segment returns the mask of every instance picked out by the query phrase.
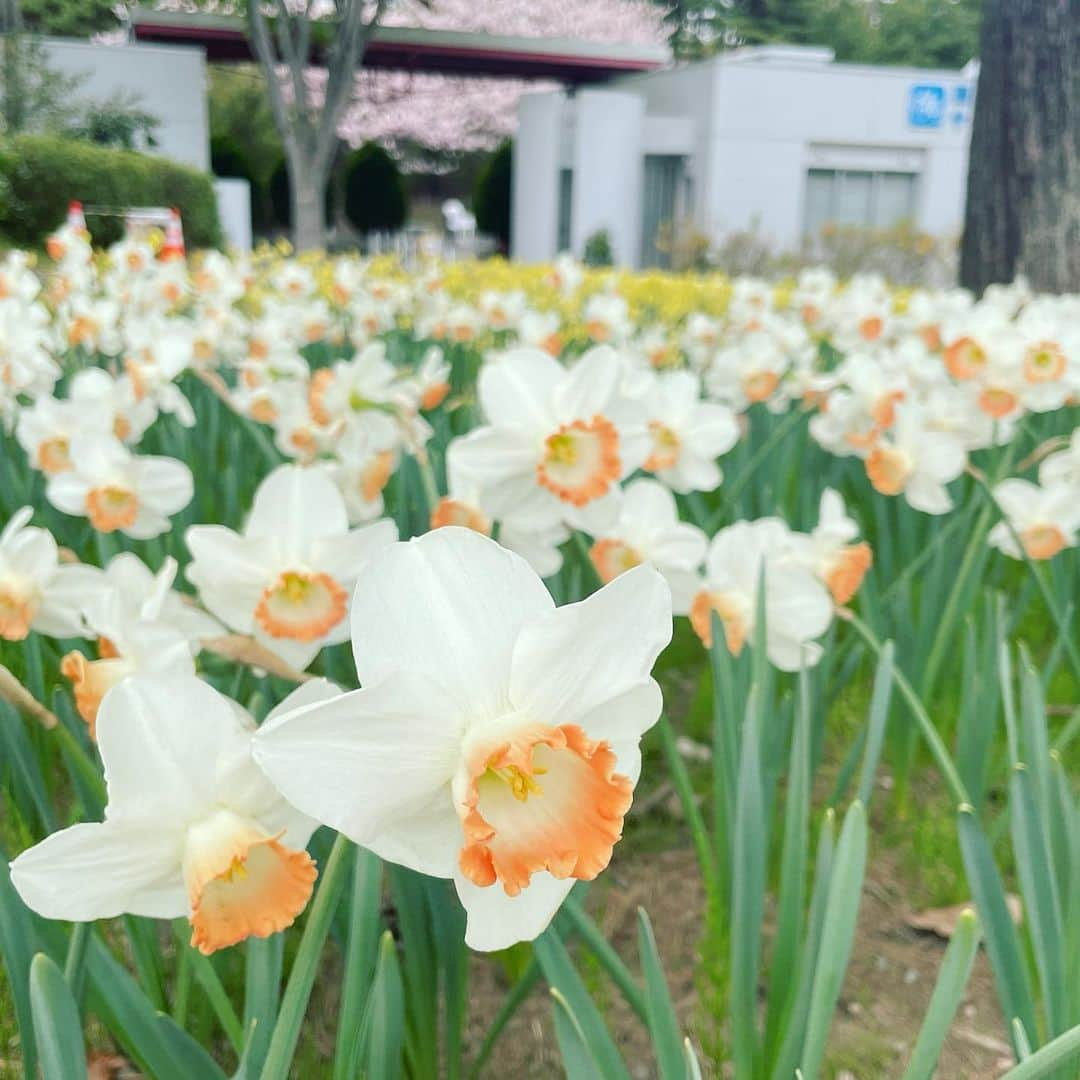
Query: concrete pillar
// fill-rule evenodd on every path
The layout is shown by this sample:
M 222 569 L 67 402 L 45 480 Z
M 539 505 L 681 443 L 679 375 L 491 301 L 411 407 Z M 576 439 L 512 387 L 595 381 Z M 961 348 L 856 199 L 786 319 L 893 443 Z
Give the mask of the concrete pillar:
M 639 259 L 643 173 L 644 169 L 642 146 L 644 114 L 644 98 L 636 94 L 604 89 L 590 89 L 578 92 L 575 98 L 576 120 L 573 149 L 573 184 L 571 230 L 574 253 L 581 257 L 587 237 L 600 229 L 608 230 L 616 265 L 637 266 Z
M 560 136 L 564 99 L 560 92 L 524 94 L 518 104 L 518 128 L 513 147 L 511 238 L 511 255 L 517 260 L 525 262 L 549 261 L 556 253 L 558 218 L 559 163 Z
M 251 252 L 252 247 L 251 206 L 251 197 L 250 184 L 247 180 L 238 178 L 215 178 L 213 183 L 223 238 L 227 247 L 243 253 Z

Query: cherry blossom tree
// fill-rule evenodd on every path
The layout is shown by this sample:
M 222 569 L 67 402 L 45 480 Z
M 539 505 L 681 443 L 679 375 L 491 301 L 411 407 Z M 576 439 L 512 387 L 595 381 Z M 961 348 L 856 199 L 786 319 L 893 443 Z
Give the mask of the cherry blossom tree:
M 337 128 L 352 97 L 354 79 L 367 43 L 389 0 L 252 0 L 247 5 L 247 26 L 251 46 L 265 75 L 272 112 L 283 143 L 291 190 L 294 244 L 300 250 L 322 246 L 325 235 L 324 193 L 339 138 Z M 316 41 L 316 27 L 326 43 L 324 76 L 317 94 L 311 92 L 308 77 Z
M 466 151 L 490 149 L 515 130 L 517 102 L 523 91 L 553 86 L 502 78 L 472 78 L 398 72 L 361 70 L 357 75 L 354 96 L 339 125 L 339 134 L 353 145 L 371 139 L 399 153 L 406 147 L 435 151 Z M 650 0 L 492 0 L 486 4 L 468 0 L 436 0 L 429 6 L 406 0 L 391 7 L 382 19 L 384 24 L 487 33 L 508 36 L 635 44 L 662 44 L 667 38 L 663 6 Z
M 645 44 L 665 41 L 664 9 L 652 0 L 313 0 L 159 0 L 157 7 L 231 14 L 246 10 L 247 35 L 266 80 L 271 108 L 283 144 L 291 188 L 294 242 L 299 249 L 321 246 L 325 236 L 324 193 L 340 138 L 354 145 L 370 139 L 397 151 L 408 144 L 432 151 L 485 149 L 513 131 L 517 100 L 528 84 L 506 79 L 456 77 L 361 69 L 363 52 L 377 24 L 475 32 L 506 36 Z

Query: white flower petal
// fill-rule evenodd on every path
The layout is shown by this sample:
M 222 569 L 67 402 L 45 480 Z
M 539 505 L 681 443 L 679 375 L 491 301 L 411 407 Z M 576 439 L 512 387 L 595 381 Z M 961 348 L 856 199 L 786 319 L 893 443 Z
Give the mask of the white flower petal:
M 228 700 L 194 676 L 148 675 L 128 678 L 111 689 L 102 701 L 97 720 L 97 737 L 109 792 L 108 819 L 136 816 L 178 821 L 188 820 L 217 802 L 216 762 L 233 754 L 237 745 L 245 745 L 250 736 Z
M 352 607 L 352 635 L 357 674 L 363 686 L 375 685 L 396 671 L 429 677 L 446 691 L 459 712 L 478 719 L 498 717 L 506 708 L 512 646 L 523 624 L 553 609 L 553 603 L 542 582 L 525 560 L 472 530 L 446 526 L 407 543 L 399 543 L 376 554 L 360 574 Z
M 188 505 L 193 495 L 193 476 L 187 465 L 170 457 L 136 457 L 134 464 L 139 502 L 150 510 L 166 518 L 178 512 Z
M 529 885 L 514 897 L 508 896 L 499 884 L 486 887 L 478 887 L 458 872 L 454 878 L 456 890 L 467 914 L 465 942 L 469 947 L 479 951 L 493 951 L 506 948 L 521 941 L 531 941 L 545 930 L 575 883 L 574 879 L 558 880 L 545 871 L 533 875 Z
M 365 845 L 398 818 L 424 805 L 435 791 L 448 783 L 458 764 L 460 753 L 459 716 L 436 685 L 413 674 L 389 676 L 383 683 L 279 715 L 259 729 L 253 745 L 256 761 L 288 801 L 306 813 Z M 448 797 L 445 812 L 453 817 L 457 812 Z
M 657 570 L 645 565 L 629 570 L 584 601 L 559 608 L 525 627 L 514 648 L 510 692 L 514 707 L 541 722 L 552 724 L 572 723 L 647 678 L 660 651 L 669 643 L 672 631 L 671 596 L 669 587 Z
M 218 618 L 237 631 L 250 633 L 253 625 L 253 614 L 261 594 L 274 579 L 275 543 L 270 539 L 259 539 L 244 537 L 223 526 L 213 525 L 190 526 L 185 535 L 185 542 L 194 559 L 186 569 L 186 577 L 198 590 L 205 606 Z
M 609 408 L 617 388 L 620 371 L 620 364 L 614 351 L 609 347 L 599 347 L 589 350 L 573 367 L 554 392 L 553 400 L 556 416 L 559 422 L 567 422 L 577 419 L 588 420 L 597 415 L 604 415 Z
M 449 784 L 439 788 L 419 807 L 395 818 L 365 845 L 383 859 L 434 877 L 452 878 L 457 870 L 459 855 L 463 842 L 463 829 L 457 813 L 448 814 L 445 809 L 454 802 Z
M 45 918 L 78 921 L 112 918 L 125 913 L 169 919 L 187 914 L 188 904 L 181 871 L 182 851 L 178 831 L 111 820 L 104 823 L 78 824 L 52 835 L 20 855 L 11 865 L 12 882 L 27 906 Z
M 292 691 L 276 706 L 268 713 L 263 722 L 264 727 L 281 716 L 316 703 L 333 700 L 345 692 L 334 683 L 324 678 L 315 678 L 301 684 Z
M 348 520 L 344 501 L 337 487 L 322 468 L 284 465 L 271 472 L 259 485 L 244 531 L 246 537 L 280 536 L 288 558 L 295 559 L 305 557 L 312 542 L 319 538 L 345 534 L 348 530 Z
M 317 540 L 313 546 L 312 563 L 318 570 L 328 573 L 344 586 L 351 589 L 356 577 L 367 561 L 376 551 L 398 540 L 397 525 L 393 520 L 385 519 L 340 535 L 330 536 Z
M 489 422 L 498 428 L 521 429 L 524 433 L 546 435 L 557 426 L 548 404 L 555 389 L 566 376 L 565 369 L 545 351 L 533 348 L 519 348 L 507 352 L 496 361 L 488 364 L 481 370 L 478 381 L 478 394 L 482 409 Z

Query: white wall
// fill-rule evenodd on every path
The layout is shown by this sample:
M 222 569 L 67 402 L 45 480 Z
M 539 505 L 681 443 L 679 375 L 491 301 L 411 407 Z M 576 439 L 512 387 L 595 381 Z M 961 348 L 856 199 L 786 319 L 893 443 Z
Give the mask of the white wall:
M 619 91 L 590 89 L 577 92 L 575 100 L 574 167 L 572 197 L 571 235 L 573 251 L 580 255 L 589 236 L 602 229 L 609 232 L 615 265 L 632 266 L 638 262 L 641 225 L 641 188 L 643 173 L 643 140 L 644 99 L 638 94 Z
M 866 168 L 866 151 L 877 152 L 875 168 L 887 168 L 890 155 L 901 161 L 905 152 L 918 151 L 922 169 L 919 191 L 918 226 L 939 235 L 958 231 L 962 223 L 969 121 L 954 124 L 950 107 L 940 127 L 918 127 L 909 122 L 910 93 L 914 85 L 942 85 L 951 103 L 953 88 L 967 83 L 959 73 L 828 64 L 728 63 L 718 63 L 709 219 L 714 236 L 747 227 L 757 218 L 763 236 L 781 248 L 798 246 L 801 236 L 806 171 L 821 148 L 829 149 L 833 168 Z
M 644 97 L 647 115 L 646 132 L 651 142 L 650 121 L 657 120 L 663 124 L 676 115 L 684 120 L 678 136 L 686 145 L 662 149 L 650 145 L 645 149 L 650 153 L 685 153 L 687 157 L 687 174 L 693 185 L 693 205 L 689 210 L 702 228 L 709 228 L 711 204 L 708 194 L 712 180 L 711 174 L 710 147 L 713 134 L 714 86 L 716 76 L 715 63 L 699 63 L 667 71 L 629 78 L 618 83 L 619 89 L 632 89 Z
M 198 48 L 149 45 L 101 45 L 79 40 L 50 38 L 44 40 L 51 65 L 66 74 L 82 74 L 86 76 L 77 93 L 79 99 L 102 101 L 119 92 L 129 92 L 135 95 L 138 107 L 156 117 L 160 122 L 156 132 L 157 148 L 151 151 L 204 171 L 209 169 L 209 133 L 205 53 Z
M 531 261 L 555 255 L 559 165 L 574 169 L 572 228 L 573 248 L 580 255 L 586 235 L 608 226 L 619 262 L 637 263 L 644 153 L 685 153 L 693 188 L 693 218 L 714 241 L 757 224 L 760 236 L 776 249 L 796 249 L 802 238 L 807 169 L 812 167 L 918 172 L 917 226 L 938 236 L 958 235 L 962 225 L 974 84 L 969 73 L 832 64 L 828 50 L 774 47 L 741 51 L 698 64 L 622 79 L 603 89 L 583 90 L 570 99 L 557 92 L 523 97 L 515 155 L 513 254 Z M 938 126 L 916 126 L 910 116 L 912 89 L 920 84 L 943 88 L 946 110 Z M 954 92 L 966 86 L 968 99 L 962 106 L 954 101 Z
M 511 248 L 514 258 L 527 262 L 546 261 L 556 255 L 559 167 L 559 155 L 562 142 L 563 100 L 561 93 L 523 94 L 518 105 L 519 128 L 513 146 Z

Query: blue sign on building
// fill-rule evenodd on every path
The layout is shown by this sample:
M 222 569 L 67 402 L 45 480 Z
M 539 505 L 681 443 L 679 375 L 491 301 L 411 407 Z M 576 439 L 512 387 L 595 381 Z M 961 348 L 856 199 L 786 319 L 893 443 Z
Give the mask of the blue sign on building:
M 942 125 L 946 111 L 946 92 L 944 86 L 935 84 L 916 84 L 910 88 L 908 104 L 908 121 L 911 126 L 936 128 Z
M 951 122 L 956 127 L 960 127 L 969 122 L 973 97 L 972 88 L 964 84 L 958 84 L 952 88 L 952 105 Z

